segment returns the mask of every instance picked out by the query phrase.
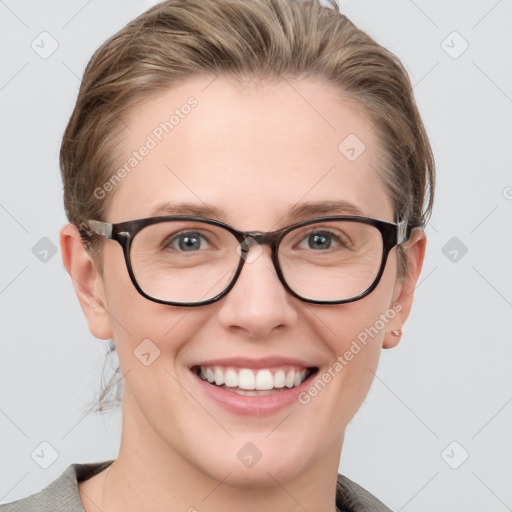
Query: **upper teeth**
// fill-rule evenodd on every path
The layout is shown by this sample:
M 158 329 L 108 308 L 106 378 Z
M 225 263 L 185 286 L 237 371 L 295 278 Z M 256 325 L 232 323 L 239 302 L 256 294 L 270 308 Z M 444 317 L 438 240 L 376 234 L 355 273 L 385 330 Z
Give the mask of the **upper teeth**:
M 270 390 L 274 388 L 291 388 L 299 385 L 305 380 L 308 370 L 296 368 L 264 369 L 255 370 L 244 368 L 225 368 L 217 366 L 211 367 L 206 367 L 200 366 L 199 376 L 203 379 L 220 386 L 224 384 L 228 387 L 236 387 L 246 390 Z

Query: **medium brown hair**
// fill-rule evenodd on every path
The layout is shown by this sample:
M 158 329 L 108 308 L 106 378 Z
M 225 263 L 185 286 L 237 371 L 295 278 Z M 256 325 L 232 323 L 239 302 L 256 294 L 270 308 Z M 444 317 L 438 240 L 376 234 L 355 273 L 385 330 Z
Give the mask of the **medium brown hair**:
M 75 107 L 65 131 L 60 152 L 60 164 L 64 187 L 64 203 L 68 220 L 79 227 L 83 239 L 101 272 L 101 238 L 90 234 L 84 227 L 88 219 L 104 220 L 106 210 L 114 194 L 110 193 L 104 198 L 97 198 L 93 191 L 111 179 L 119 164 L 119 147 L 125 128 L 124 121 L 135 107 L 153 95 L 180 84 L 195 76 L 224 74 L 240 79 L 269 79 L 311 77 L 323 79 L 356 104 L 371 120 L 380 145 L 381 164 L 378 170 L 394 207 L 396 221 L 404 219 L 424 227 L 431 214 L 434 193 L 435 167 L 431 147 L 414 99 L 412 85 L 405 69 L 398 58 L 358 28 L 342 13 L 334 0 L 326 7 L 316 1 L 270 0 L 168 0 L 154 6 L 133 20 L 105 42 L 94 54 L 86 67 Z M 399 245 L 398 250 L 398 277 L 403 278 L 407 271 L 406 252 Z

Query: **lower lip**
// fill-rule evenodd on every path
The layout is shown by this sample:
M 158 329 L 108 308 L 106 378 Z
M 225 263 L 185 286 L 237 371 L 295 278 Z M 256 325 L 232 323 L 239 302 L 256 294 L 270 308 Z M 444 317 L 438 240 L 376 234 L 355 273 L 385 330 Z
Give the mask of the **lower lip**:
M 240 395 L 235 392 L 226 390 L 201 379 L 198 375 L 191 371 L 193 377 L 205 393 L 215 401 L 229 411 L 238 414 L 259 416 L 266 415 L 270 415 L 277 412 L 298 401 L 298 395 L 310 385 L 311 379 L 316 373 L 312 374 L 303 382 L 299 386 L 292 388 L 285 388 L 272 394 L 260 396 L 252 396 Z

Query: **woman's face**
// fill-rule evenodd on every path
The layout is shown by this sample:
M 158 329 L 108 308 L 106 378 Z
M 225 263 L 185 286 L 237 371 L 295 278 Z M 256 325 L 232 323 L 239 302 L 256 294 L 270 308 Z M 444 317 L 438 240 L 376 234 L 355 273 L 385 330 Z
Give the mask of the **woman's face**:
M 95 274 L 96 297 L 104 307 L 104 314 L 88 313 L 90 330 L 100 338 L 114 337 L 124 379 L 123 446 L 148 464 L 179 459 L 201 474 L 220 480 L 229 475 L 231 485 L 269 484 L 284 482 L 318 465 L 337 470 L 344 429 L 364 400 L 374 376 L 382 346 L 393 346 L 390 330 L 401 328 L 409 311 L 413 285 L 398 283 L 396 248 L 391 251 L 379 286 L 363 300 L 339 305 L 316 305 L 300 301 L 284 289 L 273 267 L 268 246 L 255 247 L 234 288 L 218 302 L 201 307 L 178 307 L 158 304 L 140 296 L 130 280 L 120 246 L 114 241 L 104 240 L 104 277 Z M 215 78 L 196 78 L 148 101 L 131 113 L 117 159 L 120 167 L 133 156 L 138 162 L 104 198 L 110 201 L 106 221 L 115 223 L 166 214 L 164 203 L 190 205 L 189 210 L 211 207 L 223 212 L 216 218 L 242 231 L 272 231 L 318 215 L 289 216 L 290 209 L 306 203 L 344 201 L 353 205 L 365 216 L 393 222 L 393 209 L 378 172 L 376 133 L 368 119 L 339 98 L 333 88 L 320 80 L 282 81 L 272 85 L 237 85 L 222 76 Z M 213 363 L 252 370 L 269 369 L 272 374 L 293 364 L 319 370 L 296 390 L 278 391 L 271 397 L 246 397 L 204 382 L 191 368 L 201 365 L 213 367 Z M 323 380 L 316 393 L 308 391 L 317 380 Z M 351 214 L 351 210 L 337 210 L 321 214 Z

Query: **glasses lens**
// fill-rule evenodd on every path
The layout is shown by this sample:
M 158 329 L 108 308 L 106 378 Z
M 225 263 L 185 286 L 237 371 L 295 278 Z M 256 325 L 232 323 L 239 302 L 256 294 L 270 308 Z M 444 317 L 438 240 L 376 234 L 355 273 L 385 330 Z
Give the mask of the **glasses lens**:
M 147 295 L 160 300 L 172 302 L 198 302 L 210 299 L 222 292 L 229 284 L 239 263 L 240 257 L 237 251 L 238 241 L 229 231 L 211 224 L 192 221 L 166 221 L 147 226 L 137 233 L 132 242 L 130 255 L 132 270 L 139 286 Z
M 306 299 L 325 301 L 339 301 L 354 298 L 368 289 L 376 278 L 382 261 L 383 247 L 382 237 L 378 229 L 368 224 L 352 221 L 344 220 L 314 223 L 298 228 L 286 234 L 279 247 L 278 257 L 283 275 L 289 287 L 296 293 Z

